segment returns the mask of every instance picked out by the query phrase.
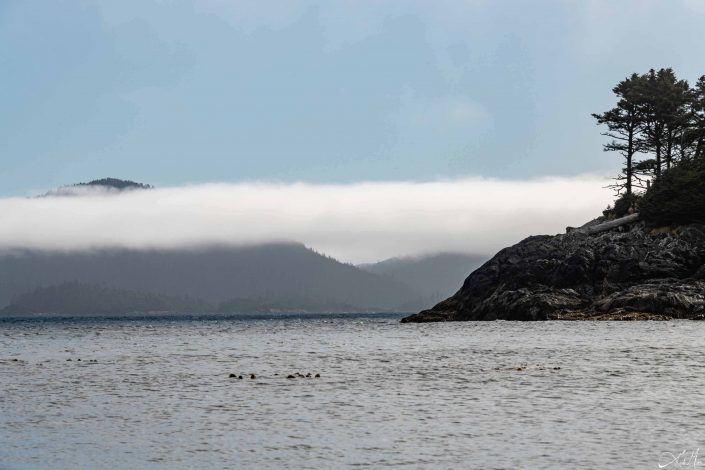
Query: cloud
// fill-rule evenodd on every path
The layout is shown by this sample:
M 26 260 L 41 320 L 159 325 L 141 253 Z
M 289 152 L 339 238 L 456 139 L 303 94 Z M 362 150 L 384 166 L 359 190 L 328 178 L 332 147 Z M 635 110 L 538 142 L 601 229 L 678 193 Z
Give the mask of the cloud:
M 297 241 L 341 260 L 352 262 L 372 261 L 389 257 L 444 251 L 490 254 L 531 234 L 563 232 L 567 225 L 577 225 L 597 216 L 610 200 L 610 192 L 604 189 L 605 180 L 597 177 L 547 178 L 524 181 L 472 178 L 448 181 L 418 182 L 368 182 L 334 185 L 256 183 L 212 184 L 127 192 L 118 195 L 95 192 L 75 197 L 0 198 L 0 248 L 83 250 L 107 247 L 150 248 L 180 248 L 214 244 L 235 245 L 283 241 Z

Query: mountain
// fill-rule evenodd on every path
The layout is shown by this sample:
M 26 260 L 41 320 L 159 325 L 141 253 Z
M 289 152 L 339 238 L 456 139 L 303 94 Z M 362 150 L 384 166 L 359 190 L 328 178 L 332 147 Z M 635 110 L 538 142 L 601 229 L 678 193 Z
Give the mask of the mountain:
M 451 293 L 447 290 L 480 263 L 481 258 L 460 254 L 444 254 L 427 257 L 395 259 L 360 267 L 341 263 L 296 243 L 275 243 L 266 245 L 233 247 L 219 246 L 178 249 L 110 249 L 68 252 L 33 250 L 0 251 L 0 308 L 13 301 L 13 309 L 42 310 L 89 309 L 90 302 L 94 302 L 96 312 L 153 309 L 179 310 L 199 307 L 213 311 L 233 312 L 286 310 L 319 312 L 366 311 L 413 311 L 430 306 Z M 62 187 L 46 193 L 44 197 L 114 194 L 152 189 L 152 185 L 114 178 L 104 178 Z M 184 296 L 197 304 L 180 301 Z
M 186 296 L 216 305 L 235 299 L 297 299 L 306 298 L 319 303 L 354 306 L 365 310 L 408 311 L 426 306 L 412 289 L 400 282 L 341 263 L 296 243 L 280 243 L 256 246 L 222 247 L 206 247 L 198 249 L 146 250 L 114 249 L 82 252 L 16 251 L 0 253 L 0 307 L 6 305 L 16 296 L 43 287 L 55 286 L 70 282 L 102 286 L 108 288 L 170 296 Z
M 237 298 L 221 303 L 216 310 L 221 313 L 274 313 L 278 312 L 299 313 L 337 313 L 362 312 L 368 310 L 361 307 L 341 302 L 329 301 L 299 295 L 281 296 L 277 295 L 268 298 L 264 297 L 250 298 Z
M 96 189 L 111 192 L 119 192 L 135 190 L 147 190 L 155 188 L 148 184 L 108 177 L 100 179 L 93 180 L 86 183 L 79 183 L 58 188 L 47 192 L 41 197 L 70 196 L 77 196 L 87 194 Z
M 0 310 L 0 314 L 13 315 L 32 315 L 49 314 L 72 315 L 114 315 L 162 313 L 189 313 L 274 313 L 278 312 L 297 313 L 328 313 L 361 312 L 366 310 L 360 307 L 339 302 L 314 299 L 299 295 L 232 299 L 217 305 L 212 304 L 186 296 L 173 296 L 132 291 L 76 282 L 66 282 L 61 284 L 38 288 L 30 292 L 15 296 L 7 306 Z
M 153 189 L 153 186 L 128 180 L 123 180 L 109 177 L 107 178 L 94 180 L 87 183 L 79 183 L 72 186 L 77 187 L 83 187 L 87 186 L 92 187 L 100 187 L 111 188 L 119 190 L 134 189 Z
M 394 258 L 372 264 L 358 265 L 362 269 L 407 285 L 421 297 L 427 305 L 432 305 L 454 293 L 467 275 L 487 260 L 487 256 L 458 253 L 441 253 L 432 255 L 415 257 Z
M 182 296 L 178 297 L 157 294 L 137 292 L 72 282 L 67 282 L 59 285 L 39 288 L 31 292 L 15 296 L 10 304 L 0 311 L 0 314 L 20 315 L 35 314 L 96 315 L 117 315 L 133 313 L 150 313 L 159 312 L 182 313 L 192 313 L 209 311 L 210 307 L 202 301 Z

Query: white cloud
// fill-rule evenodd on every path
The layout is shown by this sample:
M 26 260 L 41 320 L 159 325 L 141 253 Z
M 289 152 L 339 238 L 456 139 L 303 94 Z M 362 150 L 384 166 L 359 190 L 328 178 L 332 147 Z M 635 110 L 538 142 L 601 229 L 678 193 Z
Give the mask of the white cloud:
M 426 182 L 378 182 L 331 185 L 254 183 L 203 185 L 128 192 L 118 195 L 95 193 L 78 197 L 14 198 L 0 199 L 0 248 L 22 248 L 76 250 L 110 247 L 151 248 L 194 246 L 208 244 L 245 244 L 280 241 L 298 241 L 341 260 L 353 262 L 372 261 L 388 257 L 450 250 L 488 254 L 532 234 L 563 232 L 566 225 L 577 225 L 597 216 L 610 200 L 610 192 L 604 189 L 605 179 L 593 177 L 573 177 L 519 181 L 470 178 L 461 180 Z

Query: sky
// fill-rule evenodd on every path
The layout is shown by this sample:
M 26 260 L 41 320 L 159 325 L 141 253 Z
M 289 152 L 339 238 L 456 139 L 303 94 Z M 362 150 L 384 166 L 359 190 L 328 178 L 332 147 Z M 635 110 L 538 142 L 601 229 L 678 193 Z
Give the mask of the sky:
M 693 81 L 705 72 L 705 2 L 698 0 L 550 0 L 518 1 L 462 0 L 280 0 L 116 0 L 1 0 L 0 9 L 0 196 L 2 205 L 63 185 L 110 176 L 186 191 L 218 185 L 290 188 L 280 196 L 285 200 L 302 185 L 321 195 L 331 186 L 356 199 L 350 187 L 365 191 L 372 182 L 409 192 L 406 209 L 422 183 L 468 184 L 507 192 L 507 200 L 522 200 L 525 189 L 555 178 L 577 182 L 567 198 L 572 204 L 561 217 L 574 221 L 588 203 L 596 216 L 612 196 L 602 183 L 621 169 L 619 158 L 601 151 L 603 139 L 590 114 L 613 106 L 612 86 L 631 73 L 672 66 L 680 77 Z M 579 181 L 599 181 L 600 200 Z M 26 218 L 23 231 L 31 233 L 42 221 Z M 495 204 L 470 189 L 475 205 Z M 512 238 L 530 234 L 526 230 L 512 232 Z M 372 256 L 349 253 L 350 259 Z M 453 234 L 468 239 L 468 231 Z M 312 197 L 309 204 L 325 203 Z
M 669 65 L 690 81 L 705 73 L 705 3 L 698 0 L 549 0 L 527 1 L 446 0 L 323 0 L 157 0 L 86 1 L 78 0 L 3 0 L 0 4 L 0 195 L 20 195 L 106 176 L 127 178 L 161 186 L 251 180 L 322 183 L 388 180 L 422 181 L 453 177 L 525 178 L 585 174 L 613 175 L 619 168 L 618 158 L 601 153 L 602 137 L 589 114 L 612 106 L 611 86 L 631 73 Z

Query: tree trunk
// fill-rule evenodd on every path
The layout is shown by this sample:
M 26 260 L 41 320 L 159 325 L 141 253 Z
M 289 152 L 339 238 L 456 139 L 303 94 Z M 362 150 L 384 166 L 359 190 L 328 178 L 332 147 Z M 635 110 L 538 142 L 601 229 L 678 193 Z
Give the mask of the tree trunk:
M 671 168 L 672 158 L 672 148 L 673 140 L 672 131 L 669 130 L 667 134 L 667 138 L 666 153 L 665 157 L 666 163 L 666 169 L 670 169 Z
M 589 226 L 582 228 L 568 228 L 567 232 L 575 232 L 588 234 L 595 234 L 610 230 L 621 226 L 630 224 L 639 221 L 640 216 L 637 212 L 630 215 L 596 225 Z
M 631 195 L 632 191 L 632 180 L 633 174 L 632 163 L 634 151 L 633 146 L 634 131 L 631 127 L 629 130 L 628 143 L 627 155 L 626 178 L 626 191 L 627 195 Z

